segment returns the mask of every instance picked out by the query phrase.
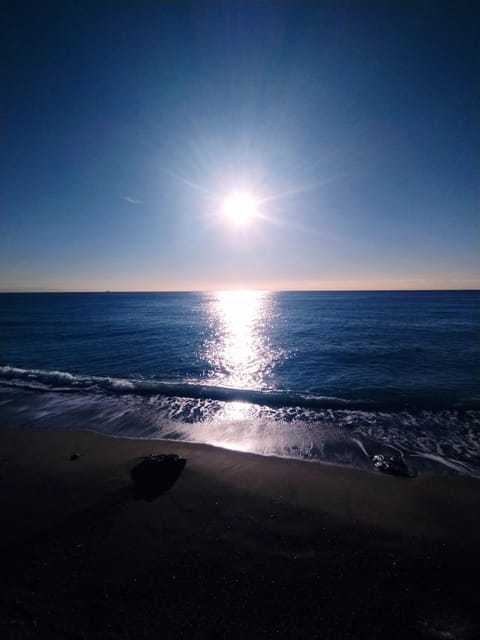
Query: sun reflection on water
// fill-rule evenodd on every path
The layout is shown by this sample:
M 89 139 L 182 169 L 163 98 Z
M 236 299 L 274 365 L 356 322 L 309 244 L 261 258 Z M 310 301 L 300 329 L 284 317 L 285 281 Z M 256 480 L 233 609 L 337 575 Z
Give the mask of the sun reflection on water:
M 218 385 L 241 389 L 266 389 L 271 382 L 272 368 L 278 356 L 271 345 L 268 334 L 268 329 L 272 314 L 272 296 L 268 292 L 256 291 L 223 291 L 216 293 L 210 304 L 209 312 L 211 319 L 210 326 L 213 334 L 206 344 L 205 356 L 212 368 L 211 382 Z

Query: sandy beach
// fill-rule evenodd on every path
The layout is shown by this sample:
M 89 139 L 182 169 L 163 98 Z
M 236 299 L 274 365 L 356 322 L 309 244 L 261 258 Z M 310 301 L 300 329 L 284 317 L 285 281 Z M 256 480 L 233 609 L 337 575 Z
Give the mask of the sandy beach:
M 184 443 L 109 438 L 94 433 L 1 428 L 0 433 L 2 588 L 0 603 L 0 638 L 220 638 L 224 637 L 355 638 L 474 638 L 480 629 L 477 602 L 479 559 L 478 548 L 480 481 L 462 476 L 425 476 L 407 479 L 328 465 L 252 455 Z M 130 471 L 146 454 L 174 452 L 188 459 L 183 472 L 170 491 L 150 502 L 134 498 Z

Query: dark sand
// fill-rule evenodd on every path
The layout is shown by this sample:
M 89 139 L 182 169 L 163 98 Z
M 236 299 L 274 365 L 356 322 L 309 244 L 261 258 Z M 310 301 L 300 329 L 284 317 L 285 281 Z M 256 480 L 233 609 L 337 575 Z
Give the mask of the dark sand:
M 0 638 L 300 638 L 416 638 L 471 639 L 480 637 L 479 557 L 480 480 L 458 476 L 405 479 L 320 464 L 270 458 L 181 443 L 114 439 L 90 433 L 0 428 L 1 555 Z M 130 470 L 143 454 L 175 452 L 188 458 L 187 467 L 172 489 L 152 502 L 133 499 Z M 73 451 L 82 454 L 77 461 L 69 461 Z

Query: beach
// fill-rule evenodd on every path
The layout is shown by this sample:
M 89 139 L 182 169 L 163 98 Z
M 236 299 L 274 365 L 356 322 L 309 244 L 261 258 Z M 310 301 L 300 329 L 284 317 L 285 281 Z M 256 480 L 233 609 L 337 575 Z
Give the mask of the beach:
M 339 466 L 241 453 L 199 444 L 114 438 L 90 432 L 2 427 L 0 431 L 0 457 L 2 520 L 0 531 L 3 569 L 0 626 L 1 638 L 91 638 L 266 637 L 371 638 L 379 637 L 474 638 L 480 629 L 476 595 L 480 560 L 478 548 L 480 481 L 472 477 L 423 475 L 415 478 L 401 478 Z M 143 457 L 153 453 L 176 453 L 188 459 L 185 468 L 173 487 L 150 503 L 134 497 L 130 471 Z
M 478 248 L 479 2 L 281 2 L 10 0 L 0 4 L 0 50 L 5 58 L 1 118 L 4 130 L 0 289 L 0 640 L 480 640 L 480 264 Z

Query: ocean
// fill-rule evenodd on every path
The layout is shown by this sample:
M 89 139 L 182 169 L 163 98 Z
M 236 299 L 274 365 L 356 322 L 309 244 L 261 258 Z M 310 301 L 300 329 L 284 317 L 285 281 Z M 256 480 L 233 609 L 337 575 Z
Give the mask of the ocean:
M 3 425 L 94 430 L 113 436 L 200 442 L 230 449 L 373 469 L 372 457 L 377 454 L 402 458 L 412 474 L 431 472 L 480 475 L 480 291 L 350 292 L 283 292 L 229 291 L 206 293 L 0 293 L 0 418 Z

